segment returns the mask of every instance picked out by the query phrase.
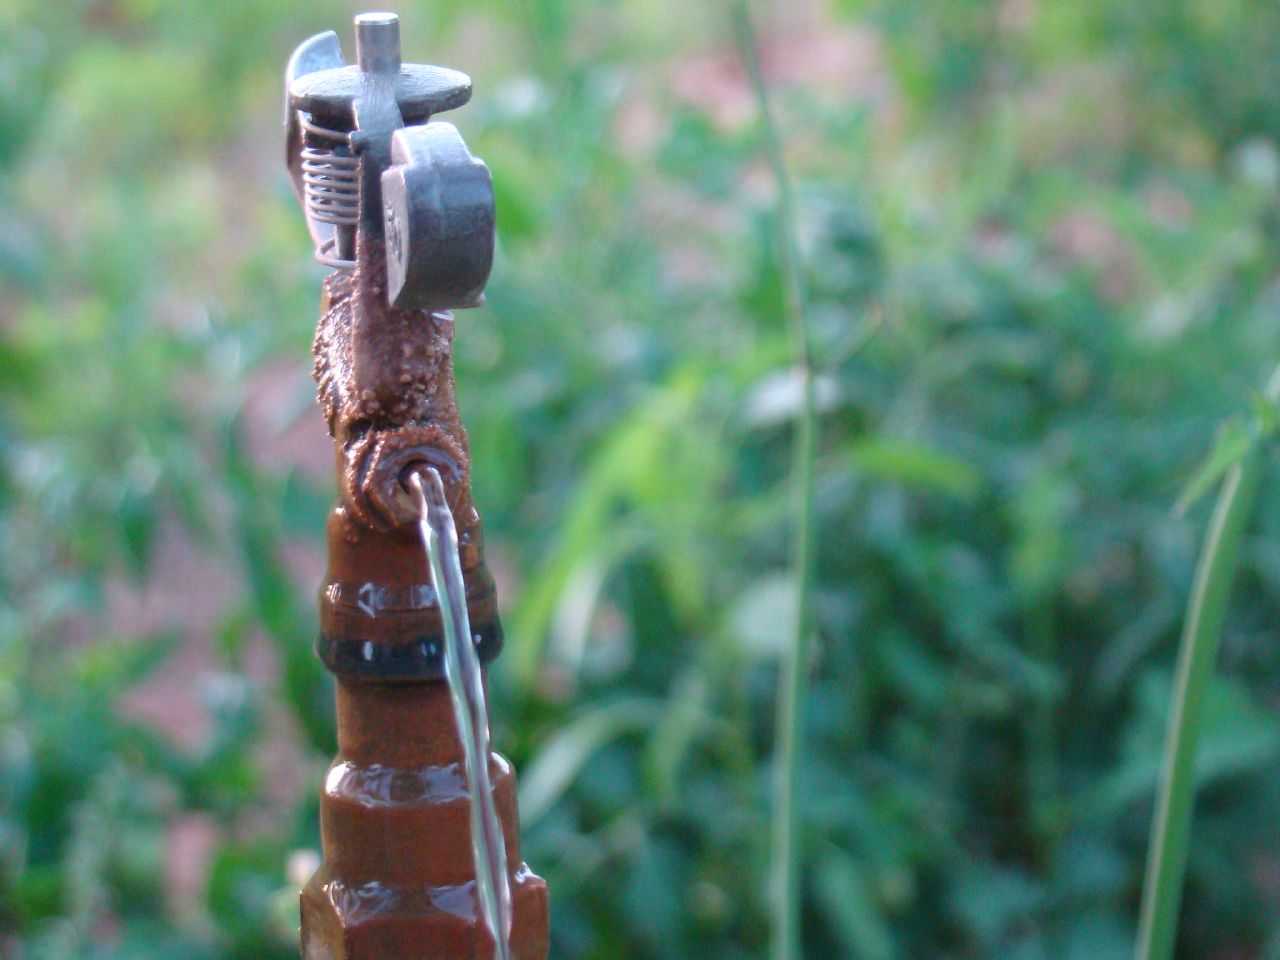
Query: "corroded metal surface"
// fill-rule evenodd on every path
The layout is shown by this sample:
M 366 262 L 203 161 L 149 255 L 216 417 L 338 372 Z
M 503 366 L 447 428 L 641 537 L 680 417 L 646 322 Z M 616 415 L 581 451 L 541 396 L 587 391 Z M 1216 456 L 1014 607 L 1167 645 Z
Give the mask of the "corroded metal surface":
M 357 523 L 385 530 L 399 529 L 406 537 L 414 534 L 405 527 L 417 519 L 416 508 L 401 479 L 416 461 L 436 467 L 441 473 L 462 539 L 478 536 L 479 520 L 471 501 L 466 436 L 460 421 L 452 369 L 453 316 L 448 312 L 390 309 L 383 296 L 386 270 L 384 257 L 364 259 L 353 273 L 335 273 L 326 279 L 322 316 L 316 337 L 314 369 L 320 403 L 339 451 L 340 490 Z

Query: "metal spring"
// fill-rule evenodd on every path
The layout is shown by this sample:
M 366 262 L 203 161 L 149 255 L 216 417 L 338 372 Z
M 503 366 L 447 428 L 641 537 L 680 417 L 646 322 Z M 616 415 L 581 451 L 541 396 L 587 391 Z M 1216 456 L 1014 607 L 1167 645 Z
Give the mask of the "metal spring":
M 352 154 L 350 134 L 317 125 L 304 111 L 298 111 L 300 125 L 311 141 L 331 141 L 336 145 L 331 148 L 312 146 L 303 147 L 300 154 L 306 213 L 310 219 L 335 226 L 340 234 L 357 225 L 359 217 L 359 185 L 358 158 Z M 355 268 L 355 261 L 338 256 L 339 235 L 325 241 L 315 253 L 321 263 L 334 268 L 347 270 Z
M 307 212 L 315 220 L 339 226 L 354 226 L 358 222 L 359 208 L 358 157 L 341 154 L 332 149 L 304 147 L 301 153 L 301 166 Z

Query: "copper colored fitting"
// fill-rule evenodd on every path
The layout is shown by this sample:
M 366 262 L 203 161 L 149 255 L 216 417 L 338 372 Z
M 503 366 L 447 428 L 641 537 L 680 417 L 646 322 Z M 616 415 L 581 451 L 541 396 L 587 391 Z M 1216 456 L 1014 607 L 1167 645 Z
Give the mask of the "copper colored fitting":
M 321 823 L 325 861 L 302 893 L 302 947 L 304 960 L 467 960 L 494 956 L 494 944 L 479 914 L 470 837 L 468 798 L 461 748 L 453 729 L 452 706 L 444 683 L 373 683 L 340 679 L 338 689 L 339 753 L 327 775 L 321 797 Z M 516 960 L 545 960 L 548 948 L 546 884 L 521 860 L 513 769 L 496 753 L 490 758 L 496 803 L 504 826 L 513 900 L 512 957 Z
M 330 565 L 322 592 L 319 654 L 337 677 L 338 753 L 325 779 L 320 802 L 323 864 L 301 895 L 303 960 L 469 960 L 494 956 L 492 940 L 480 914 L 475 887 L 467 779 L 449 691 L 442 677 L 443 628 L 420 544 L 397 531 L 385 532 L 361 524 L 341 501 L 329 517 Z M 514 770 L 495 752 L 489 761 L 496 802 L 505 835 L 513 900 L 512 957 L 516 960 L 544 960 L 548 951 L 548 901 L 546 884 L 521 859 Z M 502 637 L 492 580 L 484 565 L 478 517 L 461 552 L 470 618 L 482 662 L 490 660 L 501 650 Z

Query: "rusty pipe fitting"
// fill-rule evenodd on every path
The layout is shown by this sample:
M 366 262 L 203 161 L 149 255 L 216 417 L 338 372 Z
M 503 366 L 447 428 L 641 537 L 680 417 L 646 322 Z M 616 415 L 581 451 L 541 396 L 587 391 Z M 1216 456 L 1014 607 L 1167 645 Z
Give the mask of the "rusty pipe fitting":
M 416 519 L 416 509 L 399 481 L 405 470 L 418 461 L 439 469 L 459 523 L 470 509 L 469 468 L 465 434 L 458 412 L 452 369 L 453 316 L 449 313 L 391 309 L 381 301 L 379 283 L 367 280 L 365 272 L 378 275 L 386 270 L 381 261 L 358 266 L 353 274 L 336 273 L 326 280 L 324 309 L 314 345 L 314 373 L 318 386 L 318 397 L 338 448 L 340 492 L 359 522 L 382 530 L 407 532 Z
M 480 517 L 472 503 L 467 438 L 458 410 L 452 363 L 453 309 L 478 305 L 492 263 L 494 236 L 493 187 L 484 164 L 472 157 L 455 128 L 431 118 L 470 99 L 470 79 L 455 70 L 400 62 L 398 19 L 389 13 L 356 17 L 357 63 L 348 66 L 333 32 L 315 36 L 297 48 L 286 69 L 286 161 L 320 261 L 335 270 L 325 281 L 314 350 L 314 376 L 335 449 L 339 497 L 328 520 L 329 567 L 320 598 L 319 656 L 337 678 L 339 751 L 321 791 L 322 866 L 301 894 L 303 960 L 468 960 L 493 954 L 476 895 L 463 753 L 443 676 L 444 624 L 417 532 L 418 508 L 403 484 L 411 471 L 428 465 L 440 472 L 456 525 L 469 619 L 480 663 L 491 662 L 503 646 L 493 581 L 485 565 Z M 547 885 L 521 862 L 513 769 L 503 758 L 490 755 L 494 797 L 506 838 L 514 912 L 511 946 L 515 960 L 545 960 L 548 947 Z

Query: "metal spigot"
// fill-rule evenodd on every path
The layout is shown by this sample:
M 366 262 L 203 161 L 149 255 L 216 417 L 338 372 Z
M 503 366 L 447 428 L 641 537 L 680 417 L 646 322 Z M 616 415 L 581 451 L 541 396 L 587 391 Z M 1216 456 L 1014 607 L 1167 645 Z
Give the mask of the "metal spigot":
M 356 63 L 348 66 L 334 31 L 318 34 L 299 45 L 288 62 L 285 79 L 286 164 L 303 209 L 319 262 L 344 272 L 386 256 L 386 304 L 395 309 L 447 309 L 478 306 L 492 265 L 495 228 L 494 194 L 487 166 L 471 154 L 455 126 L 431 117 L 470 101 L 471 81 L 465 73 L 442 67 L 401 62 L 399 19 L 394 13 L 366 13 L 355 17 Z
M 323 861 L 300 895 L 302 956 L 307 960 L 462 960 L 493 955 L 507 911 L 481 909 L 482 896 L 504 874 L 511 895 L 510 944 L 514 960 L 546 960 L 549 939 L 546 884 L 521 860 L 514 768 L 496 755 L 489 755 L 490 797 L 470 797 L 485 777 L 463 778 L 461 770 L 486 768 L 479 737 L 463 739 L 446 676 L 446 637 L 443 606 L 426 566 L 418 526 L 426 502 L 405 487 L 414 476 L 436 476 L 454 525 L 461 598 L 451 606 L 454 633 L 469 632 L 480 668 L 499 654 L 503 639 L 493 579 L 484 561 L 482 523 L 471 497 L 469 452 L 453 379 L 453 308 L 477 305 L 492 263 L 495 225 L 492 183 L 485 165 L 471 156 L 454 126 L 431 118 L 470 99 L 470 79 L 455 70 L 400 62 L 399 21 L 393 14 L 363 14 L 355 19 L 356 63 L 347 66 L 335 33 L 318 34 L 298 47 L 286 67 L 286 161 L 321 262 L 335 269 L 326 277 L 313 353 L 319 400 L 336 447 L 338 498 L 328 518 L 328 566 L 321 592 L 317 654 L 336 678 L 338 754 L 325 779 L 319 803 Z M 502 857 L 489 858 L 484 884 L 474 851 L 471 812 L 489 802 L 496 826 L 485 835 L 506 837 Z

